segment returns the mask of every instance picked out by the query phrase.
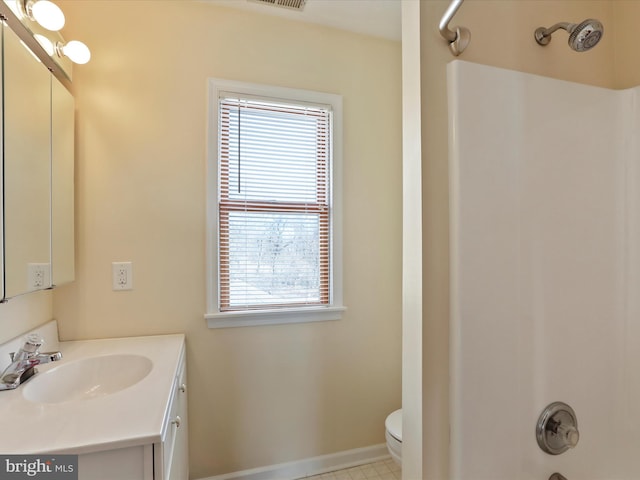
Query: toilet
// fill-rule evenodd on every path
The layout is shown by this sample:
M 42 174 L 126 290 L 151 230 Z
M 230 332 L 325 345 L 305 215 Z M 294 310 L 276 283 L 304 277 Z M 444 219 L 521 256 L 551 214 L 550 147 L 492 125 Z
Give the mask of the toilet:
M 402 435 L 402 409 L 399 409 L 389 414 L 385 421 L 385 434 L 388 450 L 392 458 L 397 464 L 401 465 Z

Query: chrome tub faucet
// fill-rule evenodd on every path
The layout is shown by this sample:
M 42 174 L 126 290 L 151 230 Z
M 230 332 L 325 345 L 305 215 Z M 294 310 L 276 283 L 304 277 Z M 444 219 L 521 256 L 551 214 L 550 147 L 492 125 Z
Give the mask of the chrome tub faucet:
M 5 390 L 11 390 L 16 388 L 37 373 L 35 366 L 59 360 L 63 357 L 60 352 L 53 352 L 41 353 L 39 350 L 43 343 L 43 339 L 37 334 L 31 334 L 26 337 L 24 344 L 17 353 L 10 353 L 12 362 L 4 371 L 0 376 L 0 391 Z

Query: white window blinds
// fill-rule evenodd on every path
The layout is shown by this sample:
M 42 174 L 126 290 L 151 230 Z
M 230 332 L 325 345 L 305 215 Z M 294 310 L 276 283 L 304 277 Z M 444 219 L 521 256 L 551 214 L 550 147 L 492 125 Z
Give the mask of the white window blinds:
M 331 298 L 330 272 L 331 264 L 331 210 L 330 182 L 331 152 L 331 108 L 275 101 L 223 93 L 219 99 L 218 205 L 219 309 L 223 311 L 282 308 L 309 305 L 329 305 Z

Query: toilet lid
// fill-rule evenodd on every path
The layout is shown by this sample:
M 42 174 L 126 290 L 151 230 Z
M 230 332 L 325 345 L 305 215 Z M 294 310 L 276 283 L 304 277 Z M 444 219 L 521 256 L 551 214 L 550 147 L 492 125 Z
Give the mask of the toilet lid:
M 385 423 L 385 427 L 388 432 L 401 443 L 402 439 L 402 409 L 399 409 L 390 414 L 386 419 Z

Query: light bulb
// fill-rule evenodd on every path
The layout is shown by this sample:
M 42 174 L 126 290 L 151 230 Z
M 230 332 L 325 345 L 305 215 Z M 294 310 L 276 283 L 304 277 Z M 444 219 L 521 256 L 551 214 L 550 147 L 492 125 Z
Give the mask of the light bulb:
M 48 0 L 31 0 L 28 1 L 26 10 L 28 15 L 45 29 L 52 31 L 58 31 L 65 25 L 65 18 L 61 9 L 54 3 Z
M 57 44 L 57 48 L 58 54 L 67 56 L 71 61 L 77 64 L 86 64 L 90 60 L 91 56 L 89 48 L 83 43 L 79 41 L 73 40 L 64 45 L 60 43 Z

